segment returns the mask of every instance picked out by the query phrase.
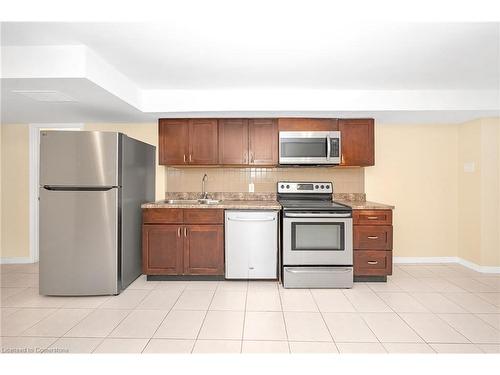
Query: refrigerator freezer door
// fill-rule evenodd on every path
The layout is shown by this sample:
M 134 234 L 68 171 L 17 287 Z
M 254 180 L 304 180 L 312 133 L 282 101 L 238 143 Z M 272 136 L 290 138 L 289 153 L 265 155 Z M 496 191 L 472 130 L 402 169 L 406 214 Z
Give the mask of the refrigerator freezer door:
M 111 132 L 77 131 L 42 131 L 40 138 L 40 185 L 59 186 L 119 186 L 119 159 L 118 150 L 119 134 Z
M 106 295 L 118 293 L 118 197 L 119 189 L 113 188 L 106 190 L 82 191 L 56 191 L 40 188 L 40 201 L 39 205 L 40 219 L 39 245 L 40 257 L 40 294 L 49 295 Z

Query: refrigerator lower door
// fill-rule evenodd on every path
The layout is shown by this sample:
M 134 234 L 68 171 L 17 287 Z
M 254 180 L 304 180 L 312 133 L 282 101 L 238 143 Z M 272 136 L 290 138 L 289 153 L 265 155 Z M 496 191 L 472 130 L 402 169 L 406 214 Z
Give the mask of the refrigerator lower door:
M 109 295 L 119 293 L 118 246 L 118 188 L 113 188 L 104 190 L 84 191 L 74 191 L 48 190 L 41 187 L 39 206 L 40 295 Z

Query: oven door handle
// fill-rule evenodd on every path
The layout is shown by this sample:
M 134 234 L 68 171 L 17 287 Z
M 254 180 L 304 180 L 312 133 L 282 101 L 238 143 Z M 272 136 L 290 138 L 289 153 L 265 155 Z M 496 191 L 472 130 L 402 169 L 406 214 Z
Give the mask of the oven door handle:
M 317 273 L 345 273 L 352 272 L 352 268 L 346 268 L 342 267 L 334 268 L 336 267 L 326 268 L 316 268 L 318 267 L 309 269 L 302 268 L 298 269 L 289 268 L 285 268 L 286 272 L 298 274 L 303 273 L 312 273 L 310 272 Z
M 289 213 L 285 212 L 285 217 L 309 218 L 349 218 L 352 216 L 351 213 L 323 213 L 325 214 L 319 213 Z

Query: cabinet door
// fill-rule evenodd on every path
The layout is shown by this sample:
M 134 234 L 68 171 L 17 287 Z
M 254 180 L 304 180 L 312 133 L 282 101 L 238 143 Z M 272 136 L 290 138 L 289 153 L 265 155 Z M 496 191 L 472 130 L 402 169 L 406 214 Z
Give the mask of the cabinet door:
M 189 121 L 186 119 L 159 119 L 159 164 L 168 165 L 181 165 L 187 163 L 188 153 L 188 125 Z
M 249 150 L 250 158 L 249 165 L 278 165 L 278 136 L 277 121 L 273 119 L 253 119 L 249 121 Z
M 338 130 L 338 119 L 306 118 L 278 118 L 278 127 L 279 131 L 334 131 Z
M 374 166 L 374 119 L 341 119 L 339 122 L 339 129 L 341 133 L 341 165 L 348 166 Z
M 159 274 L 166 275 L 181 275 L 183 271 L 183 244 L 182 227 L 179 225 L 143 225 L 143 273 L 150 275 L 155 275 Z
M 217 145 L 218 141 L 217 136 L 218 132 L 217 127 L 217 119 L 193 119 L 189 121 L 189 156 L 188 158 L 189 164 L 218 164 L 218 149 Z
M 223 234 L 223 225 L 186 225 L 184 235 L 185 235 L 184 252 L 184 274 L 189 275 L 224 275 Z
M 218 124 L 219 134 L 219 164 L 228 165 L 239 165 L 248 164 L 248 120 L 244 119 L 221 119 Z

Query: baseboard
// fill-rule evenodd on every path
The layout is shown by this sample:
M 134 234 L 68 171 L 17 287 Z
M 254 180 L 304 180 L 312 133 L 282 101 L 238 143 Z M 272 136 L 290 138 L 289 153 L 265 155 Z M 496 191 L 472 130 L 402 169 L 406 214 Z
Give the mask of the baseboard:
M 25 264 L 34 263 L 32 258 L 30 257 L 1 257 L 0 260 L 0 264 Z
M 402 264 L 422 264 L 429 263 L 427 264 L 440 263 L 459 263 L 460 258 L 456 257 L 393 257 L 393 263 Z
M 458 263 L 466 267 L 478 272 L 485 273 L 490 273 L 499 274 L 500 272 L 500 266 L 482 266 L 461 258 L 460 257 Z
M 459 257 L 393 257 L 393 264 L 413 264 L 454 263 L 459 264 L 463 266 L 471 269 L 477 272 L 484 273 L 491 273 L 500 274 L 500 266 L 482 266 Z

